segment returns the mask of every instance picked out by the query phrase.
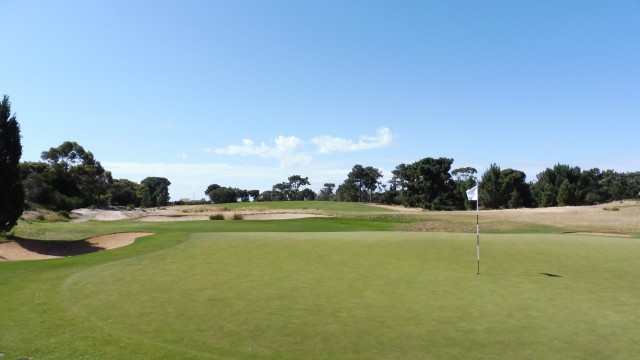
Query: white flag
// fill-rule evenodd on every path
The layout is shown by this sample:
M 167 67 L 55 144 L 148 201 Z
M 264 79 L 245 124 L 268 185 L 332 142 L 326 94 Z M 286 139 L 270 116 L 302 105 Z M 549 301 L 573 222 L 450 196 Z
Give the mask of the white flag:
M 466 193 L 468 200 L 478 200 L 478 187 L 477 185 L 472 188 L 466 191 Z

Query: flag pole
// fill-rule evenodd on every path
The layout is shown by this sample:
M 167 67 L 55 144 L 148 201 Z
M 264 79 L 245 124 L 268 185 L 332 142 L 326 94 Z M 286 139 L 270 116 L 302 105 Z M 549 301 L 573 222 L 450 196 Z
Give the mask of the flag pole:
M 478 186 L 477 191 L 478 195 L 476 201 L 476 224 L 477 252 L 477 275 L 481 274 L 480 273 L 480 243 L 479 222 L 479 203 L 480 199 L 479 190 L 479 182 L 477 186 Z
M 470 189 L 466 191 L 467 199 L 470 201 L 476 200 L 476 228 L 477 250 L 477 275 L 481 274 L 480 273 L 480 245 L 479 222 L 479 203 L 480 199 L 479 190 L 480 185 L 479 181 L 475 186 Z

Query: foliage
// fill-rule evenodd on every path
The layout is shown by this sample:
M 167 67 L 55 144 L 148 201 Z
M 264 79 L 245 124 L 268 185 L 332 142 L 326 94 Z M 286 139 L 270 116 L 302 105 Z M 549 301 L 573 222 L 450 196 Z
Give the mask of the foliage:
M 233 213 L 232 219 L 235 220 L 243 220 L 243 215 L 239 213 Z
M 518 170 L 510 169 L 501 170 L 497 164 L 492 164 L 483 175 L 481 180 L 480 193 L 481 204 L 486 208 L 490 209 L 511 208 L 532 207 L 534 203 L 529 184 L 525 182 L 526 176 L 524 172 Z
M 495 164 L 491 164 L 489 168 L 486 170 L 481 179 L 480 194 L 479 194 L 481 203 L 485 208 L 494 209 L 500 208 L 500 206 L 506 201 L 504 200 L 505 194 L 501 193 L 502 188 L 500 181 L 500 174 L 501 170 L 499 166 Z
M 316 194 L 311 189 L 305 188 L 303 190 L 302 186 L 311 185 L 307 177 L 303 177 L 299 175 L 293 175 L 288 177 L 288 181 L 279 183 L 272 186 L 272 190 L 266 191 L 260 194 L 259 201 L 290 201 L 309 200 L 313 200 L 316 198 Z
M 144 207 L 153 207 L 166 206 L 169 201 L 169 188 L 170 182 L 168 179 L 161 177 L 146 177 L 141 183 L 139 189 L 141 201 L 141 205 Z
M 109 205 L 122 206 L 137 207 L 141 205 L 140 190 L 140 185 L 132 181 L 125 179 L 115 179 L 109 188 Z
M 268 190 L 261 193 L 260 194 L 258 198 L 258 201 L 264 202 L 277 201 L 282 201 L 284 200 L 281 192 L 273 190 Z
M 340 201 L 365 202 L 371 202 L 373 193 L 377 188 L 379 184 L 379 179 L 383 177 L 379 169 L 370 166 L 364 167 L 360 164 L 356 164 L 349 173 L 347 179 L 338 187 L 337 194 Z
M 290 193 L 291 200 L 304 200 L 304 197 L 300 193 L 300 188 L 303 186 L 310 185 L 310 182 L 308 181 L 308 177 L 303 177 L 299 175 L 293 175 L 288 178 Z M 314 196 L 315 199 L 315 193 Z
M 330 201 L 334 199 L 335 195 L 334 193 L 335 183 L 325 183 L 322 189 L 320 190 L 316 199 L 318 200 L 325 201 Z
M 312 190 L 308 188 L 306 188 L 304 189 L 298 193 L 299 200 L 309 201 L 316 200 L 316 193 Z
M 356 184 L 348 179 L 345 179 L 343 183 L 339 185 L 336 191 L 336 200 L 343 202 L 359 202 L 361 193 L 360 190 Z
M 398 165 L 394 174 L 399 178 L 402 189 L 402 205 L 412 207 L 421 207 L 425 209 L 436 210 L 444 210 L 461 209 L 465 206 L 463 196 L 456 185 L 449 172 L 454 159 L 444 158 L 425 158 L 409 165 L 402 164 Z
M 450 173 L 455 177 L 455 180 L 459 193 L 466 194 L 467 189 L 470 189 L 476 185 L 478 181 L 475 175 L 478 171 L 472 167 L 463 167 L 455 169 Z M 465 208 L 475 208 L 475 201 L 474 199 L 473 204 L 468 200 L 466 196 L 462 196 L 465 202 Z
M 578 167 L 561 164 L 557 164 L 552 168 L 547 168 L 541 173 L 537 175 L 537 182 L 532 185 L 532 192 L 538 204 L 543 207 L 574 205 L 591 205 L 609 202 L 616 200 L 629 199 L 635 198 L 640 190 L 640 172 L 618 173 L 612 170 L 602 171 L 596 168 L 583 171 Z
M 67 141 L 55 148 L 52 148 L 42 153 L 41 158 L 49 164 L 52 168 L 58 182 L 68 182 L 68 194 L 62 191 L 60 195 L 69 196 L 76 195 L 81 198 L 83 202 L 83 206 L 98 206 L 105 205 L 108 199 L 107 192 L 112 180 L 111 176 L 94 157 L 91 151 L 86 151 L 82 146 L 75 142 Z
M 16 119 L 16 115 L 11 115 L 11 104 L 9 101 L 9 97 L 5 95 L 0 105 L 0 233 L 9 231 L 16 225 L 18 220 L 22 214 L 24 209 L 24 202 L 25 194 L 20 173 L 20 158 L 22 154 L 22 149 L 19 124 Z
M 211 220 L 224 220 L 224 215 L 220 213 L 218 213 L 216 214 L 210 215 L 209 218 Z
M 217 184 L 210 184 L 204 193 L 210 198 L 211 202 L 216 204 L 229 203 L 234 203 L 239 201 L 245 202 L 249 202 L 250 196 L 250 192 L 246 190 L 242 190 L 238 188 L 227 187 L 223 187 Z M 251 191 L 252 194 L 255 194 L 255 191 Z
M 53 210 L 70 210 L 81 207 L 106 205 L 110 200 L 111 186 L 113 182 L 110 172 L 106 171 L 94 157 L 92 153 L 86 150 L 76 142 L 67 141 L 59 146 L 43 152 L 41 156 L 43 162 L 27 162 L 21 164 L 22 176 L 25 187 L 26 200 L 46 207 Z

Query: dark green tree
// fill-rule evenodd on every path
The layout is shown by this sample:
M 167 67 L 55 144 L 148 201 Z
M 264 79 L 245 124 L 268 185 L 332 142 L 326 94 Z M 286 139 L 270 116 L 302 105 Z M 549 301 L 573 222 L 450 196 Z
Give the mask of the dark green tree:
M 212 203 L 220 204 L 225 203 L 233 203 L 237 202 L 239 198 L 244 199 L 241 201 L 248 201 L 248 193 L 245 189 L 244 191 L 237 188 L 223 187 L 217 184 L 211 184 L 204 193 L 208 195 Z
M 299 175 L 293 175 L 288 178 L 289 184 L 289 194 L 290 200 L 303 200 L 299 193 L 302 186 L 310 185 L 309 180 L 308 182 L 308 177 L 303 177 Z
M 287 182 L 281 182 L 283 183 L 279 183 L 272 186 L 272 191 L 273 191 L 279 194 L 274 197 L 277 198 L 271 201 L 288 201 L 293 200 L 291 189 L 291 184 Z
M 115 206 L 120 206 L 137 207 L 141 205 L 141 200 L 139 196 L 139 190 L 140 186 L 138 183 L 125 179 L 114 179 L 109 189 L 109 204 Z
M 283 195 L 281 192 L 272 190 L 268 190 L 261 193 L 260 194 L 258 198 L 258 201 L 283 201 Z
M 325 183 L 323 188 L 320 191 L 317 197 L 317 200 L 326 201 L 332 201 L 335 196 L 334 192 L 335 184 L 336 183 Z
M 473 187 L 477 184 L 477 179 L 475 175 L 478 171 L 472 167 L 463 167 L 461 168 L 454 169 L 451 173 L 455 178 L 458 190 L 463 196 L 465 204 L 465 208 L 475 208 L 475 201 L 473 201 L 473 205 L 467 198 L 465 192 Z
M 575 205 L 575 185 L 571 184 L 568 179 L 564 179 L 562 183 L 559 188 L 557 199 L 557 204 L 560 206 L 566 206 Z
M 106 204 L 108 200 L 108 191 L 112 180 L 110 172 L 106 171 L 90 151 L 86 151 L 82 146 L 75 142 L 67 141 L 59 146 L 42 152 L 41 158 L 49 164 L 50 168 L 45 173 L 46 182 L 55 190 L 52 196 L 52 208 L 57 209 L 71 210 L 78 205 L 85 206 L 101 206 Z
M 340 198 L 344 199 L 348 198 L 350 200 L 340 200 L 342 201 L 356 201 L 360 202 L 365 201 L 371 201 L 373 192 L 378 188 L 379 180 L 382 176 L 379 170 L 370 166 L 364 167 L 358 163 L 352 169 L 344 183 L 337 189 L 340 191 Z M 353 200 L 354 196 L 354 188 L 357 189 L 357 195 L 355 200 Z
M 314 191 L 308 188 L 305 188 L 299 192 L 299 199 L 302 200 L 306 201 L 315 200 L 317 195 L 316 194 Z
M 370 166 L 364 167 L 365 174 L 362 184 L 364 188 L 368 194 L 368 201 L 371 202 L 372 200 L 372 196 L 373 192 L 377 189 L 380 183 L 379 179 L 383 177 L 383 176 L 379 169 Z
M 579 198 L 586 199 L 586 195 L 576 186 L 581 182 L 582 173 L 579 167 L 573 167 L 563 164 L 557 164 L 552 168 L 547 168 L 541 173 L 537 175 L 537 181 L 532 187 L 532 192 L 538 204 L 543 207 L 558 206 L 558 197 L 561 186 L 566 179 L 569 185 L 573 185 L 573 191 L 574 193 L 572 202 L 576 204 Z
M 248 195 L 251 197 L 252 201 L 258 201 L 259 195 L 260 195 L 260 191 L 258 190 L 248 190 Z
M 238 189 L 236 188 L 237 197 L 239 198 L 241 202 L 249 202 L 250 200 L 249 192 L 245 189 Z
M 344 182 L 340 185 L 338 187 L 336 191 L 336 200 L 343 202 L 356 202 L 360 201 L 361 195 L 361 190 L 356 183 L 348 178 L 344 180 Z
M 166 206 L 169 202 L 170 197 L 169 192 L 169 187 L 171 183 L 168 179 L 161 177 L 148 177 L 141 181 L 139 191 L 140 189 L 141 205 L 144 207 L 153 207 Z
M 24 210 L 24 200 L 25 196 L 20 173 L 20 160 L 22 153 L 20 130 L 15 114 L 11 116 L 11 104 L 9 101 L 9 97 L 5 95 L 0 105 L 0 232 L 6 232 L 12 229 L 17 223 Z
M 501 207 L 510 208 L 533 207 L 535 202 L 532 196 L 530 186 L 526 181 L 526 174 L 520 170 L 508 169 L 500 171 L 500 179 L 501 191 L 503 195 Z
M 502 191 L 501 176 L 501 169 L 496 163 L 492 163 L 482 176 L 480 188 L 480 204 L 486 208 L 493 209 L 499 209 L 505 202 L 505 195 Z
M 464 208 L 464 200 L 449 172 L 454 159 L 446 158 L 425 158 L 412 164 L 407 165 L 403 164 L 397 165 L 395 174 L 397 174 L 403 187 L 402 192 L 402 205 L 410 207 L 421 207 L 425 209 L 436 210 L 447 210 L 460 209 Z

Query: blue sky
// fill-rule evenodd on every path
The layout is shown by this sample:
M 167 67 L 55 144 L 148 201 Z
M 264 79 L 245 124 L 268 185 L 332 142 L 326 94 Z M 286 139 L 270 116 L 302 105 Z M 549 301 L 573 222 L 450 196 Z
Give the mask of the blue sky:
M 355 163 L 380 168 L 388 181 L 395 166 L 429 157 L 453 157 L 455 167 L 473 166 L 482 174 L 491 163 L 524 171 L 532 181 L 537 173 L 557 163 L 622 171 L 640 171 L 640 152 L 637 147 L 640 130 L 640 1 L 129 1 L 3 1 L 2 7 L 3 54 L 0 58 L 0 92 L 9 95 L 22 130 L 23 161 L 38 161 L 41 152 L 70 139 L 89 149 L 114 177 L 140 181 L 149 175 L 169 178 L 171 198 L 201 198 L 208 184 L 265 190 L 295 174 L 307 176 L 316 191 L 326 182 L 341 183 Z

